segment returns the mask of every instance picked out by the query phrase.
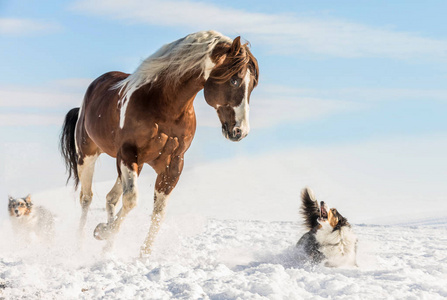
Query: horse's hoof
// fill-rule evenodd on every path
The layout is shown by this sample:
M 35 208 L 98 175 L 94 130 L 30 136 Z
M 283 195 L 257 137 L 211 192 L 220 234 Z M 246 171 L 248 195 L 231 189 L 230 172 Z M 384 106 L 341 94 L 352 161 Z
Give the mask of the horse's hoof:
M 99 223 L 96 227 L 93 234 L 94 238 L 95 238 L 98 240 L 105 240 L 109 239 L 112 233 L 109 227 L 106 223 Z
M 144 247 L 144 246 L 140 248 L 140 258 L 145 259 L 143 258 L 147 258 L 149 257 L 151 253 L 151 249 L 147 247 Z

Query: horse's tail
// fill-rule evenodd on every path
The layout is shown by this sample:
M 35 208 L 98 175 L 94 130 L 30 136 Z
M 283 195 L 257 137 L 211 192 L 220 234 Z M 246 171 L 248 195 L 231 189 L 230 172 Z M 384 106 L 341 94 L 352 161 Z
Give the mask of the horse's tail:
M 79 183 L 79 179 L 77 167 L 77 155 L 75 141 L 75 131 L 76 125 L 78 118 L 79 112 L 79 108 L 72 108 L 66 115 L 64 123 L 62 129 L 60 137 L 60 150 L 65 162 L 66 170 L 68 173 L 67 184 L 72 176 L 74 180 L 75 188 L 76 189 Z

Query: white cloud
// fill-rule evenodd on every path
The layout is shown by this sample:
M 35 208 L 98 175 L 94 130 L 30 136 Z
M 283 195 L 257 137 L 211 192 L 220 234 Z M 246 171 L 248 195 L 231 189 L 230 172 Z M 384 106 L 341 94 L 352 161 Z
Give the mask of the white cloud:
M 426 100 L 447 101 L 447 90 L 437 89 L 410 89 L 388 88 L 343 88 L 345 89 L 324 90 L 320 91 L 320 95 L 332 94 L 334 97 L 341 96 L 346 99 L 370 101 L 384 101 L 415 100 L 420 100 L 424 101 Z
M 66 111 L 71 108 L 80 106 L 86 89 L 91 79 L 67 79 L 50 82 L 42 87 L 16 86 L 0 86 L 0 126 L 37 126 L 56 125 L 61 126 Z M 62 111 L 65 113 L 56 113 L 56 111 Z
M 273 85 L 264 85 L 255 90 L 251 98 L 250 112 L 251 128 L 265 128 L 279 124 L 304 122 L 310 120 L 321 119 L 331 115 L 369 109 L 379 101 L 404 101 L 409 100 L 428 101 L 447 101 L 447 90 L 397 89 L 364 89 L 360 88 L 342 89 L 300 89 L 287 86 Z M 17 87 L 0 87 L 0 108 L 39 108 L 44 116 L 49 109 L 67 109 L 79 106 L 82 102 L 85 91 L 92 80 L 87 78 L 74 78 L 55 81 L 48 84 L 43 88 Z M 199 126 L 214 127 L 221 127 L 216 113 L 213 108 L 207 105 L 202 93 L 200 93 L 195 101 L 196 114 Z M 35 124 L 52 124 L 59 122 L 56 118 L 49 117 L 46 121 L 35 116 L 25 115 L 29 117 L 27 122 Z M 11 117 L 6 118 L 4 114 L 0 125 L 20 125 L 19 118 Z
M 341 57 L 388 57 L 402 59 L 417 57 L 423 57 L 433 59 L 446 59 L 447 41 L 427 38 L 414 33 L 393 31 L 385 28 L 375 28 L 356 23 L 333 19 L 322 19 L 298 17 L 290 14 L 273 14 L 248 12 L 201 2 L 183 1 L 108 0 L 90 1 L 82 0 L 75 3 L 72 8 L 80 12 L 107 17 L 132 23 L 138 23 L 171 26 L 200 30 L 211 28 L 232 34 L 244 34 L 255 44 L 264 43 L 272 50 L 279 53 L 306 53 L 326 55 Z
M 31 109 L 39 108 L 41 114 L 32 115 L 6 114 L 1 115 L 0 126 L 8 125 L 12 126 L 29 125 L 44 125 L 61 124 L 61 119 L 55 116 L 48 115 L 48 111 L 55 109 L 66 109 L 79 106 L 82 102 L 84 92 L 91 81 L 90 79 L 68 79 L 49 83 L 52 88 L 8 87 L 0 88 L 0 109 L 12 108 Z M 347 101 L 305 96 L 301 93 L 291 91 L 275 94 L 263 89 L 252 95 L 250 118 L 252 128 L 264 128 L 282 123 L 301 122 L 318 118 L 323 118 L 329 115 L 365 108 L 363 104 Z M 195 107 L 199 126 L 216 127 L 221 126 L 216 113 L 213 108 L 207 105 L 202 93 L 200 93 L 195 101 Z
M 15 36 L 30 35 L 40 33 L 47 33 L 56 31 L 60 29 L 60 26 L 56 24 L 43 21 L 27 19 L 15 18 L 0 18 L 0 35 L 11 36 Z
M 250 124 L 252 128 L 266 128 L 280 124 L 305 122 L 310 120 L 321 119 L 332 115 L 370 109 L 382 101 L 406 101 L 410 100 L 423 101 L 447 101 L 447 90 L 399 89 L 376 89 L 360 88 L 338 89 L 301 89 L 288 86 L 272 85 L 263 85 L 252 93 L 250 105 Z M 214 110 L 207 105 L 201 93 L 195 101 L 196 113 L 198 117 L 198 125 L 212 127 L 221 127 Z
M 55 86 L 59 89 L 67 89 L 74 90 L 80 92 L 85 92 L 87 88 L 94 79 L 90 78 L 65 78 L 67 79 L 62 79 L 51 81 L 53 82 L 49 83 Z
M 260 98 L 253 99 L 251 109 L 251 122 L 254 127 L 262 127 L 264 128 L 283 123 L 292 123 L 303 122 L 315 119 L 320 119 L 331 115 L 354 110 L 362 108 L 361 106 L 351 102 L 327 99 L 312 98 L 308 97 L 282 98 L 277 99 L 269 97 L 267 98 L 261 96 Z
M 428 100 L 435 101 L 447 101 L 447 90 L 437 89 L 387 88 L 348 88 L 326 89 L 306 89 L 294 88 L 289 86 L 275 85 L 267 85 L 269 84 L 259 87 L 265 92 L 272 96 L 277 95 L 281 95 L 318 98 L 326 98 L 350 101 L 358 103 L 365 103 L 381 101 L 419 100 L 424 101 Z
M 251 128 L 266 128 L 280 124 L 304 122 L 310 120 L 318 119 L 326 117 L 330 115 L 364 109 L 368 107 L 366 104 L 340 100 L 311 97 L 307 97 L 296 95 L 280 95 L 272 96 L 271 94 L 259 92 L 257 95 L 252 95 L 250 105 L 250 124 Z M 221 126 L 216 113 L 212 108 L 207 105 L 201 93 L 195 101 L 195 106 L 197 118 L 197 122 L 199 126 L 214 127 L 219 127 Z
M 47 108 L 52 107 L 79 106 L 83 98 L 82 94 L 60 92 L 45 90 L 25 88 L 20 89 L 20 88 L 15 87 L 13 88 L 0 88 L 0 107 L 34 107 Z
M 61 114 L 60 115 L 50 114 L 42 113 L 44 114 L 18 114 L 14 113 L 12 114 L 8 113 L 0 114 L 0 126 L 42 126 L 53 125 L 62 126 L 63 121 L 65 116 Z
M 0 108 L 5 107 L 38 107 L 42 108 L 57 107 L 61 108 L 79 106 L 83 99 L 84 94 L 92 80 L 88 78 L 70 78 L 68 79 L 63 79 L 50 82 L 41 87 L 17 86 L 0 86 Z

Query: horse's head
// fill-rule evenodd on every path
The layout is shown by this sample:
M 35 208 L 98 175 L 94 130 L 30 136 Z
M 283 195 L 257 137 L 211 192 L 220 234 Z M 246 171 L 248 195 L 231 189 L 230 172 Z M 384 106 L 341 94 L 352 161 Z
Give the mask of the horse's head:
M 240 37 L 236 37 L 231 45 L 224 43 L 216 45 L 211 55 L 211 59 L 215 65 L 210 74 L 205 84 L 204 91 L 204 95 L 208 104 L 215 108 L 222 125 L 222 132 L 225 137 L 232 141 L 238 141 L 245 137 L 250 131 L 249 118 L 249 101 L 251 92 L 257 84 L 259 71 L 256 58 L 250 52 L 247 44 L 241 45 Z

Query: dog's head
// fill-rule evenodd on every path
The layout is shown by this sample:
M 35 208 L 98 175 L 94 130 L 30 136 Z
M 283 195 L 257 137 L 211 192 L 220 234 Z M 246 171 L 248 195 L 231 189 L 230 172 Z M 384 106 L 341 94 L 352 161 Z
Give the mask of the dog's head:
M 29 194 L 27 197 L 23 198 L 14 198 L 10 196 L 9 197 L 9 202 L 8 206 L 9 212 L 11 217 L 15 217 L 19 218 L 30 214 L 32 207 L 31 197 Z
M 337 209 L 333 208 L 328 209 L 328 206 L 322 201 L 321 200 L 320 209 L 320 216 L 319 220 L 318 220 L 320 224 L 326 223 L 332 227 L 335 230 L 349 224 L 346 218 L 341 215 L 338 211 Z

